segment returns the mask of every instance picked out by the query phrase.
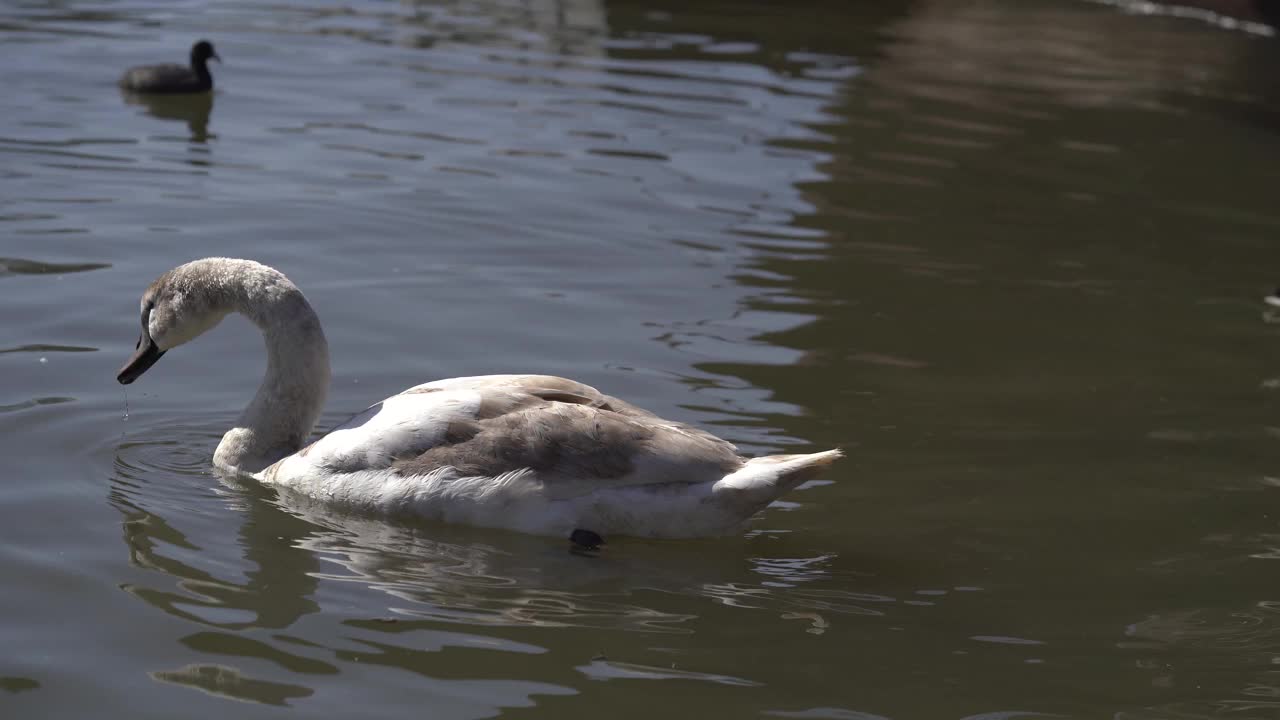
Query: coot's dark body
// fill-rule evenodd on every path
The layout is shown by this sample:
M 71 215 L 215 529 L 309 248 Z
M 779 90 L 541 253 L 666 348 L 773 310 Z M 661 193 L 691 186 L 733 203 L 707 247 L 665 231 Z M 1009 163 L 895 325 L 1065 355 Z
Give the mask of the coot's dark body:
M 207 66 L 208 59 L 220 59 L 210 42 L 202 40 L 192 46 L 190 57 L 190 65 L 165 64 L 142 66 L 131 68 L 125 72 L 120 81 L 121 87 L 128 91 L 140 93 L 165 94 L 200 93 L 211 91 L 214 82 Z

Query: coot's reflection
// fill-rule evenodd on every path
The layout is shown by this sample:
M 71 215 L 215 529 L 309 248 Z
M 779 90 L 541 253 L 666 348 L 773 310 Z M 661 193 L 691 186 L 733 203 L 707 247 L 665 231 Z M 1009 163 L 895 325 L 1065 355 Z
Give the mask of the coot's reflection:
M 166 95 L 140 94 L 122 90 L 120 95 L 127 104 L 141 107 L 146 114 L 159 119 L 186 122 L 190 135 L 190 141 L 194 143 L 205 143 L 210 137 L 208 128 L 214 101 L 214 92 L 179 95 Z

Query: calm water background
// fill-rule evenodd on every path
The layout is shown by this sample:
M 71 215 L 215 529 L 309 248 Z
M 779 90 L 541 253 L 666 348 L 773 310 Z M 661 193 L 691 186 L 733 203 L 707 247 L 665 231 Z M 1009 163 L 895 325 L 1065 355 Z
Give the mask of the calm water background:
M 1279 280 L 1280 46 L 1262 27 L 1221 28 L 1200 19 L 1131 15 L 1106 4 L 1055 0 L 884 3 L 613 0 L 414 2 L 10 2 L 0 5 L 0 452 L 0 713 L 5 717 L 478 717 L 1091 718 L 1280 718 L 1280 328 L 1259 301 Z M 182 261 L 213 254 L 254 257 L 282 268 L 306 291 L 327 326 L 335 372 L 326 424 L 414 383 L 461 374 L 521 371 L 561 373 L 722 434 L 754 453 L 846 446 L 851 459 L 765 514 L 745 537 L 693 542 L 616 541 L 597 559 L 569 555 L 562 541 L 456 527 L 393 525 L 292 504 L 259 487 L 223 485 L 207 471 L 213 446 L 252 392 L 264 367 L 260 338 L 239 318 L 162 360 L 125 398 L 113 375 L 136 340 L 137 297 L 153 276 Z M 213 99 L 130 102 L 113 85 L 129 64 L 182 59 L 196 37 L 212 38 L 223 58 Z

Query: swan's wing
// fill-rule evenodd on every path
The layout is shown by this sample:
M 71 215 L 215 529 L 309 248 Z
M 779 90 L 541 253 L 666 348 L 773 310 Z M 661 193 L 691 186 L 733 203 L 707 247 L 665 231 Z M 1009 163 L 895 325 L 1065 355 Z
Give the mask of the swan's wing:
M 481 404 L 473 418 L 452 420 L 445 441 L 413 457 L 392 463 L 395 471 L 404 476 L 422 475 L 449 465 L 464 475 L 492 477 L 523 470 L 531 470 L 551 497 L 570 497 L 604 487 L 715 481 L 742 465 L 733 444 L 691 426 L 668 421 L 586 385 L 555 376 L 484 376 L 452 379 L 414 388 L 407 392 L 444 392 L 465 387 L 481 396 Z
M 445 390 L 472 390 L 486 395 L 488 402 L 487 414 L 495 416 L 511 408 L 504 408 L 505 404 L 512 401 L 519 403 L 532 396 L 549 400 L 588 405 L 611 410 L 624 415 L 657 418 L 653 414 L 617 398 L 605 394 L 591 386 L 561 377 L 544 375 L 485 375 L 444 379 L 422 384 L 406 390 L 403 394 L 407 394 Z
M 696 428 L 665 420 L 583 384 L 552 376 L 518 376 L 508 375 L 449 379 L 417 386 L 373 406 L 279 464 L 288 477 L 304 473 L 307 466 L 317 472 L 334 473 L 387 469 L 404 478 L 421 477 L 448 466 L 465 476 L 495 477 L 529 470 L 551 497 L 572 497 L 603 487 L 715 481 L 743 464 L 732 444 Z
M 394 461 L 417 455 L 435 446 L 449 443 L 449 427 L 452 422 L 475 417 L 481 404 L 481 397 L 475 391 L 452 390 L 436 392 L 408 392 L 390 397 L 351 417 L 314 442 L 276 465 L 290 464 L 286 475 L 294 476 L 311 472 L 330 474 L 389 468 Z

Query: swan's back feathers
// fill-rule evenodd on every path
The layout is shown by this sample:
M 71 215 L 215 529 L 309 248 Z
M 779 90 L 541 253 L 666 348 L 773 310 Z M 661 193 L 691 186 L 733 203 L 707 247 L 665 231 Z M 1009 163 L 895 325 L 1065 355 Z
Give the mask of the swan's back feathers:
M 840 451 L 744 459 L 731 443 L 696 428 L 664 419 L 580 383 L 556 377 L 507 375 L 449 379 L 413 387 L 362 412 L 307 447 L 264 471 L 260 479 L 283 484 L 309 495 L 392 512 L 410 512 L 427 517 L 548 534 L 566 534 L 577 526 L 606 532 L 659 537 L 685 537 L 735 532 L 756 512 L 842 456 Z
M 534 400 L 580 404 L 614 411 L 622 415 L 653 418 L 657 416 L 622 400 L 602 393 L 594 387 L 561 377 L 542 375 L 484 375 L 443 379 L 416 386 L 400 394 L 408 394 L 460 389 L 481 392 L 485 404 L 480 413 L 485 417 L 493 417 L 515 409 L 516 405 L 507 404 L 514 402 L 518 404 L 530 402 Z
M 392 468 L 402 476 L 424 475 L 441 466 L 453 466 L 461 475 L 494 477 L 524 469 L 531 470 L 542 483 L 549 497 L 560 500 L 602 488 L 657 484 L 711 482 L 738 468 L 742 463 L 729 445 L 685 432 L 677 425 L 630 417 L 606 409 L 548 400 L 487 420 L 456 421 L 451 423 L 444 442 L 414 458 L 394 462 Z
M 451 420 L 441 441 L 415 457 L 396 460 L 390 467 L 402 476 L 424 475 L 442 466 L 455 467 L 461 475 L 493 477 L 526 469 L 533 472 L 550 498 L 559 499 L 588 493 L 601 488 L 670 483 L 712 482 L 743 465 L 732 444 L 694 428 L 665 420 L 583 384 L 552 376 L 492 376 L 454 379 L 412 388 L 410 394 L 470 387 L 481 395 L 475 416 Z
M 581 383 L 553 376 L 495 375 L 443 380 L 416 386 L 370 407 L 264 473 L 267 479 L 385 469 L 400 477 L 425 476 L 444 466 L 457 468 L 459 475 L 492 477 L 528 469 L 553 497 L 575 496 L 605 487 L 669 483 L 713 482 L 743 465 L 732 444 L 696 428 L 663 419 Z

